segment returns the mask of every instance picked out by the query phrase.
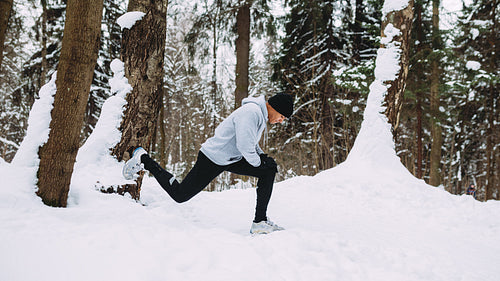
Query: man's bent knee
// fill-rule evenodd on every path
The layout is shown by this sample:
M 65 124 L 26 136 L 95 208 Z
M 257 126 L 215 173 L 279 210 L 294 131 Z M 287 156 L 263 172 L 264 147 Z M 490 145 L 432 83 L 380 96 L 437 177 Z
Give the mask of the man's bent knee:
M 266 176 L 272 176 L 270 175 L 274 176 L 277 172 L 277 167 L 265 167 L 267 168 L 263 168 L 263 171 Z
M 179 203 L 183 203 L 189 201 L 187 200 L 191 199 L 185 196 L 173 196 L 172 198 L 175 202 Z
M 171 194 L 172 199 L 176 202 L 179 203 L 183 203 L 189 201 L 194 195 L 187 194 L 181 193 L 174 193 L 176 194 Z

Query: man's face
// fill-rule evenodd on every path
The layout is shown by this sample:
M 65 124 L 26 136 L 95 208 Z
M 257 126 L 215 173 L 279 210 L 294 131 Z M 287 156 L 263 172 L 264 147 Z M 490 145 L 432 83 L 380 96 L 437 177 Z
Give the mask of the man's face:
M 268 114 L 269 123 L 272 124 L 281 123 L 287 118 L 275 110 L 271 107 L 269 107 Z

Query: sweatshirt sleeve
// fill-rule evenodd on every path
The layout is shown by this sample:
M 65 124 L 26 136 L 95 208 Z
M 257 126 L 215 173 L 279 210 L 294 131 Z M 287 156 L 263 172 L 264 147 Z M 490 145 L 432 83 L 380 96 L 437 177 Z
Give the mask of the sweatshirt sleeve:
M 257 150 L 259 136 L 257 135 L 258 133 L 259 123 L 262 121 L 259 115 L 261 110 L 255 104 L 255 108 L 253 105 L 249 106 L 247 110 L 242 110 L 235 116 L 233 120 L 235 128 L 236 142 L 236 146 L 237 148 L 248 163 L 255 167 L 260 166 L 261 162 Z
M 258 143 L 256 145 L 256 150 L 258 154 L 258 155 L 265 154 L 265 153 L 260 147 Z

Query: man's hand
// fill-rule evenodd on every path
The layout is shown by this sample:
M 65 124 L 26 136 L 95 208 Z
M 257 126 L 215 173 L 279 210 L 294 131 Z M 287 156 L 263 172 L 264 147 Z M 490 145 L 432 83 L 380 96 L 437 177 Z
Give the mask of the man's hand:
M 277 173 L 277 164 L 273 158 L 268 156 L 267 154 L 260 154 L 261 164 L 259 167 L 259 168 L 268 169 L 274 169 Z

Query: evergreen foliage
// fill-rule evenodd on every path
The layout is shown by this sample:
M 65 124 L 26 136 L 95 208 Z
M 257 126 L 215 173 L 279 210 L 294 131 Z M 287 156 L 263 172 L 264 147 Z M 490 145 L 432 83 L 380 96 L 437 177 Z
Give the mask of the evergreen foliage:
M 412 57 L 403 113 L 396 143 L 398 154 L 406 166 L 414 175 L 429 180 L 431 140 L 430 125 L 433 118 L 437 118 L 443 129 L 443 140 L 441 167 L 441 181 L 446 190 L 455 194 L 463 194 L 469 184 L 475 184 L 478 188 L 478 200 L 499 199 L 499 137 L 498 119 L 499 89 L 498 85 L 499 69 L 498 60 L 494 57 L 498 50 L 498 16 L 495 12 L 499 7 L 493 7 L 495 1 L 475 1 L 471 6 L 464 6 L 456 28 L 448 31 L 441 31 L 444 40 L 441 48 L 432 48 L 430 3 L 425 1 L 416 1 L 413 35 Z M 443 75 L 439 88 L 441 101 L 439 112 L 432 112 L 430 106 L 430 67 L 433 56 L 439 56 Z
M 293 168 L 301 173 L 312 174 L 318 171 L 329 168 L 343 161 L 347 155 L 360 125 L 362 110 L 373 71 L 373 60 L 377 45 L 372 32 L 380 32 L 380 1 L 358 2 L 354 12 L 350 1 L 296 1 L 288 1 L 290 12 L 287 16 L 285 30 L 286 34 L 283 40 L 282 52 L 279 59 L 275 65 L 274 78 L 279 81 L 284 91 L 293 94 L 296 98 L 296 113 L 286 129 L 279 133 L 279 138 L 287 145 L 278 149 L 303 150 L 308 157 L 300 156 L 284 159 L 284 163 L 295 163 Z
M 500 75 L 500 65 L 497 54 L 500 50 L 498 39 L 500 34 L 498 27 L 498 2 L 494 0 L 476 0 L 468 7 L 464 7 L 464 14 L 459 20 L 459 33 L 455 40 L 457 64 L 454 70 L 460 72 L 453 81 L 453 89 L 459 98 L 457 102 L 456 112 L 458 116 L 454 125 L 455 147 L 451 148 L 457 153 L 453 156 L 454 161 L 450 173 L 457 175 L 455 182 L 465 189 L 467 183 L 473 183 L 480 187 L 480 198 L 485 199 L 500 199 L 500 177 L 499 173 L 500 149 L 500 129 L 498 125 L 500 120 L 500 89 L 499 85 Z

